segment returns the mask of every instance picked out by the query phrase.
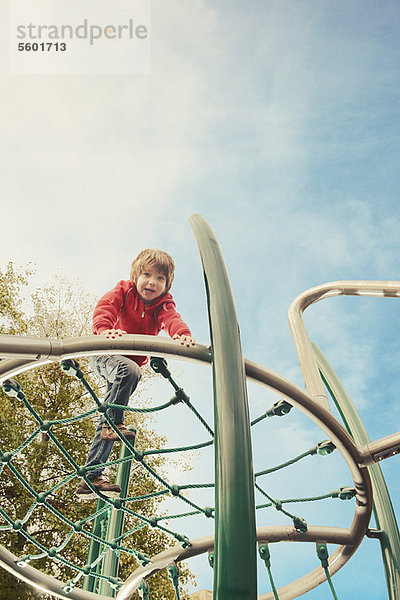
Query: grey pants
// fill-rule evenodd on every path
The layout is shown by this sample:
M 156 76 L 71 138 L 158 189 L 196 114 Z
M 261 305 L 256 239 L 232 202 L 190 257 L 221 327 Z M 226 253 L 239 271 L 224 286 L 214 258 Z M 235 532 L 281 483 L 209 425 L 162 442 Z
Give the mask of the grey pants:
M 130 397 L 134 392 L 141 377 L 141 371 L 137 363 L 123 356 L 117 355 L 102 355 L 91 358 L 91 367 L 107 382 L 107 386 L 104 401 L 106 403 L 127 406 Z M 101 440 L 100 435 L 102 427 L 106 422 L 104 414 L 100 414 L 100 416 L 94 439 L 91 446 L 85 466 L 91 466 L 106 463 L 111 452 L 114 442 L 111 440 Z M 108 411 L 108 416 L 113 420 L 116 425 L 124 423 L 124 408 L 113 408 Z M 105 467 L 103 466 L 91 471 L 87 474 L 89 479 L 95 479 L 103 473 Z

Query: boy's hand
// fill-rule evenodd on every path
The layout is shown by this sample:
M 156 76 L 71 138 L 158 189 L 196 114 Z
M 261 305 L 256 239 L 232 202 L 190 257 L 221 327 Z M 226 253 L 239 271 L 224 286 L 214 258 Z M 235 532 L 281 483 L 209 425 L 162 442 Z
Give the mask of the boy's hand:
M 108 329 L 110 330 L 105 330 L 100 333 L 99 335 L 105 336 L 107 339 L 112 338 L 114 339 L 115 338 L 123 335 L 127 333 L 126 331 L 119 329 Z
M 190 346 L 195 345 L 195 341 L 194 338 L 188 335 L 183 335 L 175 334 L 173 337 L 173 339 L 179 341 L 181 345 L 185 345 L 189 347 Z

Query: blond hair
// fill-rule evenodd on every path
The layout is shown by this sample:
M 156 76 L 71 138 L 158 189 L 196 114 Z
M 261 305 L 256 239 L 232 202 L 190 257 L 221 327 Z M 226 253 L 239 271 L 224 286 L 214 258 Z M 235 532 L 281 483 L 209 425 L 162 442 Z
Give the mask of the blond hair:
M 175 264 L 171 256 L 162 250 L 149 248 L 141 251 L 133 261 L 131 265 L 130 276 L 130 280 L 135 283 L 136 283 L 141 273 L 145 272 L 149 267 L 154 267 L 166 277 L 166 287 L 164 293 L 168 292 L 172 285 L 174 277 Z

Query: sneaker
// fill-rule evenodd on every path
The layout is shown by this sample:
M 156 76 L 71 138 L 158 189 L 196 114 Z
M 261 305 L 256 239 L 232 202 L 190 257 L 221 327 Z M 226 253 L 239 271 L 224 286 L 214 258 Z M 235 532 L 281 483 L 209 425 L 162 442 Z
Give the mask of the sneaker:
M 120 486 L 116 484 L 110 484 L 108 481 L 101 477 L 91 480 L 92 485 L 102 494 L 108 497 L 113 498 L 118 497 L 121 492 Z M 80 484 L 75 493 L 78 498 L 86 500 L 87 499 L 96 499 L 99 497 L 88 485 L 84 480 L 81 480 Z
M 100 439 L 105 440 L 116 441 L 121 440 L 117 434 L 111 426 L 105 424 L 102 428 L 100 435 Z M 116 426 L 121 433 L 127 440 L 134 441 L 136 436 L 136 432 L 128 429 L 122 424 L 116 425 Z

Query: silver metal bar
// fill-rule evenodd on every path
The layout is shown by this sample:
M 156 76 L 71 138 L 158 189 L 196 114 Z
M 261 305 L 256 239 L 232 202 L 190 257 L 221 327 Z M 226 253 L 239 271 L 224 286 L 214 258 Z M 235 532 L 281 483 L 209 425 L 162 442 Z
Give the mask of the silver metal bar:
M 75 357 L 100 354 L 120 354 L 137 355 L 162 356 L 166 354 L 178 360 L 191 360 L 195 362 L 206 363 L 211 362 L 210 349 L 200 344 L 188 348 L 169 338 L 145 335 L 134 335 L 129 334 L 113 339 L 107 339 L 103 336 L 87 336 L 62 340 L 41 339 L 21 336 L 14 336 L 0 335 L 0 355 L 7 358 L 0 360 L 0 382 L 17 374 L 50 362 Z
M 214 548 L 214 536 L 209 536 L 191 541 L 191 547 L 184 549 L 177 545 L 152 557 L 150 564 L 136 569 L 128 578 L 116 596 L 116 600 L 129 600 L 142 581 L 150 577 L 159 571 L 165 568 L 172 562 L 179 562 L 207 552 L 212 552 Z M 306 533 L 300 533 L 290 526 L 268 526 L 257 528 L 257 543 L 292 542 L 297 541 L 315 543 L 322 540 L 326 543 L 348 545 L 351 541 L 348 529 L 329 527 L 310 527 Z M 312 577 L 304 576 L 306 590 L 300 592 L 309 591 L 326 580 L 322 569 L 318 568 L 312 571 Z M 333 553 L 330 559 L 330 572 L 334 573 L 349 560 L 337 552 L 337 556 Z M 293 591 L 296 590 L 296 595 L 300 595 L 298 584 L 301 580 L 297 580 L 295 588 L 292 583 L 279 590 L 279 597 L 286 598 L 293 597 Z M 267 600 L 274 597 L 270 593 L 259 596 L 257 600 Z
M 398 454 L 400 453 L 400 432 L 397 432 L 368 444 L 359 448 L 360 456 L 360 466 L 367 466 Z
M 303 377 L 306 390 L 326 408 L 329 409 L 329 404 L 313 353 L 310 340 L 302 317 L 304 310 L 312 304 L 327 298 L 342 295 L 388 297 L 400 297 L 400 281 L 375 281 L 339 281 L 327 283 L 306 290 L 293 301 L 288 310 L 288 320 Z

